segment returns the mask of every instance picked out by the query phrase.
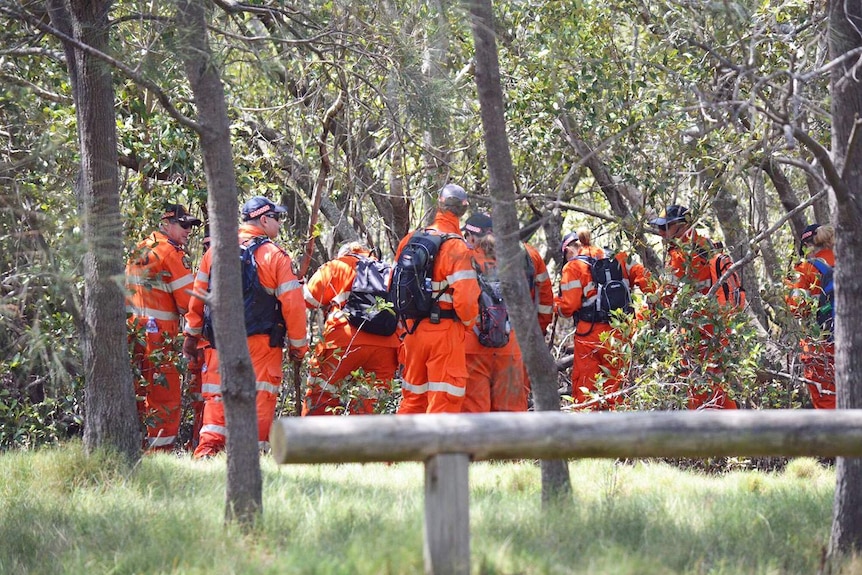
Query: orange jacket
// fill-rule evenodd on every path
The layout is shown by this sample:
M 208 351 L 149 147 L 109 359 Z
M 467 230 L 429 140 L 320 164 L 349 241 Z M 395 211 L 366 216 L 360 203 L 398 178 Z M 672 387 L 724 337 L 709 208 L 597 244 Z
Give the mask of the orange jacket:
M 535 273 L 534 284 L 531 295 L 537 307 L 537 311 L 538 321 L 543 334 L 552 321 L 554 300 L 553 289 L 547 267 L 540 253 L 531 245 L 524 243 L 523 245 L 532 261 Z
M 255 253 L 261 286 L 268 292 L 276 296 L 281 303 L 282 316 L 285 322 L 289 349 L 296 354 L 305 354 L 308 350 L 305 307 L 302 294 L 301 284 L 293 272 L 289 255 L 274 243 L 268 242 L 260 246 Z M 204 301 L 193 296 L 186 317 L 185 333 L 196 336 L 202 334 Z M 213 250 L 208 250 L 203 256 L 199 270 L 194 280 L 194 292 L 207 293 L 210 287 L 210 273 Z M 248 244 L 253 239 L 262 235 L 260 230 L 255 226 L 246 224 L 241 226 L 239 232 L 239 244 Z
M 598 291 L 592 277 L 591 267 L 586 261 L 576 258 L 571 260 L 563 267 L 560 288 L 560 295 L 554 300 L 558 313 L 564 317 L 571 317 L 583 307 L 591 305 L 597 296 Z M 643 291 L 648 291 L 649 278 L 642 264 L 628 265 L 628 255 L 624 252 L 620 252 L 615 255 L 615 259 L 620 263 L 623 274 L 623 281 L 627 282 L 630 290 L 636 286 Z
M 137 245 L 134 254 L 127 264 L 125 273 L 127 290 L 126 307 L 128 313 L 140 317 L 153 317 L 158 320 L 178 322 L 180 316 L 188 310 L 190 296 L 188 291 L 193 282 L 190 261 L 183 247 L 171 241 L 166 235 L 159 231 L 155 231 L 148 237 Z
M 478 299 L 480 291 L 472 264 L 472 253 L 461 236 L 459 218 L 451 213 L 438 210 L 435 220 L 426 230 L 438 232 L 442 234 L 455 234 L 460 237 L 443 242 L 436 260 L 432 274 L 432 287 L 435 297 L 442 292 L 438 300 L 441 311 L 454 309 L 458 317 L 465 327 L 471 327 L 478 315 Z M 401 240 L 395 255 L 396 262 L 415 231 L 411 232 Z
M 668 257 L 667 268 L 673 273 L 671 296 L 675 293 L 680 283 L 684 281 L 693 284 L 696 290 L 702 294 L 707 294 L 712 286 L 711 273 L 709 267 L 709 258 L 713 248 L 712 243 L 706 238 L 698 234 L 691 228 L 686 234 L 677 240 L 672 240 L 668 249 Z
M 327 309 L 328 313 L 323 334 L 326 347 L 345 349 L 349 346 L 353 347 L 365 345 L 372 345 L 390 347 L 399 347 L 398 335 L 382 336 L 368 333 L 351 325 L 342 310 L 350 295 L 353 282 L 356 276 L 357 256 L 369 257 L 371 252 L 367 251 L 350 253 L 326 263 L 316 270 L 303 289 L 305 304 L 310 309 Z
M 805 304 L 812 298 L 817 298 L 823 292 L 820 284 L 821 274 L 809 259 L 820 259 L 833 268 L 835 264 L 834 251 L 829 248 L 822 248 L 794 266 L 795 273 L 785 282 L 790 292 L 785 298 L 792 311 L 799 317 L 806 317 L 812 314 L 811 306 Z

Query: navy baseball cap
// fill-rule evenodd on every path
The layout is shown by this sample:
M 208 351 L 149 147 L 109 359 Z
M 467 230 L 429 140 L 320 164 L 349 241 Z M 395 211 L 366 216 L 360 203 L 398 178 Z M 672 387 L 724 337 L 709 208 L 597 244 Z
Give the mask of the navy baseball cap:
M 195 226 L 201 225 L 202 221 L 195 217 L 191 216 L 183 205 L 171 203 L 172 204 L 165 204 L 163 214 L 160 218 L 167 221 L 189 224 Z
M 270 200 L 262 196 L 254 196 L 245 203 L 242 208 L 242 221 L 247 221 L 258 218 L 264 215 L 271 214 L 279 214 L 287 212 L 287 208 L 276 204 Z
M 822 225 L 816 223 L 807 226 L 803 231 L 800 237 L 800 241 L 799 250 L 800 255 L 804 255 L 804 251 L 803 248 L 804 246 L 813 244 L 817 231 Z
M 657 227 L 663 227 L 673 223 L 686 220 L 689 209 L 680 205 L 669 205 L 661 216 L 650 221 L 650 225 Z
M 822 225 L 816 223 L 808 226 L 804 229 L 800 237 L 800 243 L 805 244 L 812 243 L 817 231 Z
M 469 232 L 476 235 L 485 235 L 493 231 L 492 220 L 488 215 L 482 213 L 478 213 L 470 216 L 466 221 L 463 227 L 461 228 L 462 232 Z
M 565 250 L 570 244 L 579 242 L 579 238 L 577 232 L 570 232 L 564 236 L 560 246 L 560 251 L 565 254 Z

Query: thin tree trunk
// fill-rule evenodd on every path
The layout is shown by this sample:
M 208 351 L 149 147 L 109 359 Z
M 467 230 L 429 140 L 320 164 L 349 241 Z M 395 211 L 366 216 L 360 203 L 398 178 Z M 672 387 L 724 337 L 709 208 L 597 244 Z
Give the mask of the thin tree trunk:
M 451 136 L 449 132 L 449 121 L 448 106 L 443 105 L 439 107 L 440 117 L 433 117 L 423 133 L 424 150 L 423 154 L 427 184 L 421 206 L 424 216 L 424 223 L 429 224 L 434 218 L 438 191 L 448 182 L 450 173 L 450 158 Z M 428 0 L 428 5 L 430 24 L 427 28 L 423 58 L 422 70 L 426 82 L 433 87 L 448 81 L 448 74 L 444 63 L 448 53 L 450 32 L 448 21 L 448 0 Z
M 514 172 L 507 138 L 504 114 L 504 106 L 491 4 L 490 0 L 467 0 L 471 15 L 471 24 L 475 45 L 476 81 L 486 148 L 495 235 L 499 242 L 500 262 L 522 262 L 524 257 L 519 240 L 518 220 L 515 207 Z M 559 411 L 559 397 L 557 391 L 557 369 L 539 327 L 521 265 L 504 265 L 501 269 L 502 286 L 531 382 L 535 403 L 539 411 Z M 568 500 L 571 496 L 571 486 L 566 460 L 542 461 L 542 499 L 545 504 L 558 500 Z
M 75 105 L 80 146 L 81 168 L 75 188 L 79 207 L 86 250 L 84 258 L 84 308 L 82 345 L 85 374 L 85 402 L 84 446 L 88 453 L 104 448 L 115 449 L 131 464 L 140 458 L 142 445 L 135 403 L 133 378 L 126 340 L 124 293 L 121 282 L 116 281 L 124 274 L 123 245 L 115 240 L 122 235 L 117 166 L 117 140 L 112 77 L 109 66 L 86 52 L 67 44 L 65 50 Z M 62 0 L 50 0 L 48 5 L 53 25 L 74 39 L 103 52 L 108 51 L 109 39 L 108 12 L 112 2 L 73 0 L 69 5 L 70 13 Z
M 230 139 L 229 122 L 222 83 L 207 38 L 205 17 L 202 4 L 193 0 L 181 0 L 178 4 L 177 22 L 184 38 L 182 55 L 187 75 L 193 91 L 201 128 L 200 139 L 208 191 L 208 212 L 211 217 L 212 247 L 214 251 L 212 271 L 212 302 L 214 327 L 217 334 L 222 391 L 227 429 L 227 456 L 226 520 L 235 520 L 249 527 L 262 511 L 262 479 L 259 461 L 255 377 L 248 349 L 244 326 L 238 246 L 238 195 Z
M 862 301 L 862 282 L 858 281 L 858 271 L 862 266 L 862 214 L 858 208 L 862 195 L 862 136 L 859 131 L 862 114 L 862 85 L 857 71 L 861 61 L 858 55 L 833 68 L 831 76 L 832 156 L 840 181 L 832 182 L 834 198 L 833 220 L 836 227 L 836 257 L 835 280 L 836 314 L 835 329 L 837 406 L 841 409 L 862 407 L 862 388 L 857 374 L 862 373 L 862 332 L 858 328 L 862 314 L 862 309 L 857 304 Z M 839 458 L 836 465 L 836 485 L 829 555 L 842 555 L 862 551 L 862 460 Z M 829 3 L 829 35 L 830 57 L 834 59 L 862 46 L 862 3 L 833 1 Z

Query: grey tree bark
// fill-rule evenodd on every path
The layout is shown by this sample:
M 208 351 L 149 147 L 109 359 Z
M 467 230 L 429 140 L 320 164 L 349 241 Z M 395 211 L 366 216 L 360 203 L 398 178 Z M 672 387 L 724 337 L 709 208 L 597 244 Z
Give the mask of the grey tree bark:
M 130 464 L 139 460 L 142 446 L 135 402 L 134 385 L 126 339 L 123 246 L 115 240 L 122 236 L 117 163 L 117 138 L 111 68 L 79 46 L 63 41 L 75 104 L 80 148 L 81 166 L 75 187 L 86 249 L 84 260 L 84 304 L 82 346 L 85 375 L 85 401 L 84 444 L 87 452 L 103 449 L 116 449 Z M 108 13 L 112 1 L 50 0 L 48 6 L 53 26 L 77 42 L 102 52 L 109 51 L 109 28 Z
M 559 396 L 557 392 L 557 369 L 540 330 L 521 265 L 506 265 L 507 262 L 522 262 L 524 257 L 519 240 L 519 225 L 515 207 L 514 172 L 506 131 L 504 109 L 491 0 L 467 0 L 475 46 L 476 81 L 485 142 L 495 235 L 499 243 L 500 272 L 503 290 L 531 382 L 535 405 L 539 411 L 559 411 Z M 571 486 L 566 460 L 542 460 L 542 499 L 544 504 L 571 498 Z
M 235 328 L 244 325 L 241 282 L 238 252 L 238 192 L 232 154 L 228 117 L 223 85 L 207 37 L 206 21 L 202 3 L 191 0 L 179 0 L 176 20 L 183 37 L 181 54 L 193 93 L 198 115 L 199 133 L 208 190 L 208 211 L 211 217 L 211 233 L 213 254 L 211 307 L 219 352 L 219 358 L 226 423 L 229 430 L 226 443 L 227 456 L 226 518 L 249 526 L 262 511 L 262 479 L 259 461 L 255 378 L 244 329 Z
M 829 41 L 830 57 L 834 60 L 854 50 L 858 51 L 831 71 L 832 155 L 836 170 L 831 175 L 825 162 L 820 160 L 827 172 L 827 179 L 833 188 L 833 219 L 836 229 L 836 260 L 835 279 L 836 315 L 835 328 L 837 405 L 839 409 L 862 407 L 862 388 L 857 374 L 862 373 L 862 332 L 858 328 L 862 312 L 857 304 L 862 301 L 862 282 L 858 281 L 858 271 L 862 265 L 862 214 L 858 205 L 862 197 L 862 141 L 859 131 L 862 114 L 862 84 L 857 73 L 862 60 L 858 53 L 862 45 L 862 3 L 831 1 L 829 5 Z M 836 485 L 829 555 L 844 555 L 862 550 L 862 459 L 838 458 L 836 465 Z
M 451 138 L 449 131 L 448 109 L 445 105 L 439 107 L 439 117 L 433 117 L 423 133 L 423 142 L 425 149 L 423 153 L 424 166 L 428 183 L 421 201 L 424 225 L 430 224 L 434 219 L 437 192 L 448 182 L 450 169 L 449 164 L 450 160 Z M 423 54 L 422 71 L 426 81 L 432 88 L 448 81 L 448 73 L 444 64 L 449 48 L 449 39 L 451 32 L 448 21 L 448 0 L 430 0 L 427 4 L 433 22 L 426 29 L 425 49 Z

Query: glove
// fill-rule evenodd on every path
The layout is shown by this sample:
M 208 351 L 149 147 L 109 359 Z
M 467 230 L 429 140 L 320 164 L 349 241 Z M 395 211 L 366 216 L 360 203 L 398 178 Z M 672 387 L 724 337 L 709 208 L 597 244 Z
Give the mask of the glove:
M 185 335 L 185 337 L 182 348 L 183 355 L 191 362 L 196 362 L 200 360 L 200 352 L 198 348 L 198 343 L 199 339 L 197 336 L 189 335 Z
M 308 351 L 308 346 L 303 346 L 302 348 L 298 348 L 290 347 L 288 354 L 290 360 L 295 363 L 301 363 Z

